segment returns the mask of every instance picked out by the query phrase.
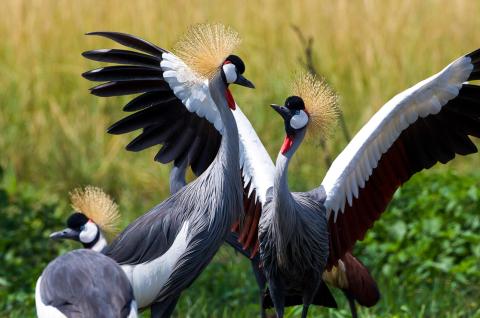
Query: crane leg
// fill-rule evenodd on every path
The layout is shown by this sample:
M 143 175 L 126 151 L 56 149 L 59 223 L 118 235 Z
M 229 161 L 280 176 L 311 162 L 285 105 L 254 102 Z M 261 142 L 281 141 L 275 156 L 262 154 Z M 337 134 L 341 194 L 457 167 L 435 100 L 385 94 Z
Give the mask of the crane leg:
M 310 289 L 305 286 L 306 287 L 302 298 L 303 298 L 303 306 L 301 318 L 307 318 L 308 312 L 309 307 L 313 300 L 318 289 L 320 284 L 318 283 L 310 285 Z
M 175 308 L 179 298 L 179 294 L 178 296 L 169 297 L 164 301 L 152 304 L 151 307 L 151 318 L 167 318 L 171 316 Z
M 307 318 L 308 311 L 310 304 L 304 304 L 303 306 L 302 313 L 301 317 L 303 318 Z
M 278 318 L 283 318 L 284 314 L 284 308 L 285 298 L 284 289 L 284 285 L 281 279 L 276 276 L 277 277 L 273 277 L 267 278 L 271 297 L 276 311 L 277 317 Z
M 251 259 L 251 267 L 255 277 L 259 290 L 261 318 L 266 318 L 266 311 L 264 307 L 264 295 L 266 287 L 266 278 L 260 266 L 260 259 L 258 254 Z M 236 233 L 230 232 L 225 241 L 230 245 L 238 252 L 247 257 L 250 258 L 250 252 L 244 250 L 242 246 L 238 241 L 238 236 Z
M 350 308 L 352 316 L 352 318 L 358 318 L 358 315 L 356 307 L 355 300 L 351 294 L 350 296 L 350 293 L 344 290 L 343 291 L 343 292 L 348 301 Z
M 261 314 L 261 318 L 266 318 L 266 310 L 264 307 L 264 295 L 266 284 L 266 278 L 259 266 L 259 262 L 258 257 L 253 259 L 252 259 L 251 263 L 253 272 L 258 286 L 259 288 L 259 297 Z

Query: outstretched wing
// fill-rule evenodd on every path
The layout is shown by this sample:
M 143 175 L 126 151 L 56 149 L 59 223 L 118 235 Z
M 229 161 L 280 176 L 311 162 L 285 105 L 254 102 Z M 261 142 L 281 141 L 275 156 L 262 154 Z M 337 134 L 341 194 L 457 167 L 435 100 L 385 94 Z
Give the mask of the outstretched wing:
M 244 206 L 245 216 L 242 226 L 238 223 L 231 229 L 238 234 L 238 240 L 246 251 L 250 249 L 252 258 L 258 251 L 258 225 L 264 204 L 265 204 L 269 189 L 273 187 L 273 180 L 275 167 L 269 155 L 249 121 L 237 105 L 235 112 L 233 111 L 239 134 L 240 156 L 240 166 L 242 170 L 242 176 L 244 188 Z
M 87 79 L 92 81 L 107 82 L 91 88 L 91 93 L 97 96 L 106 97 L 139 94 L 124 106 L 123 110 L 134 113 L 118 121 L 109 128 L 108 132 L 114 134 L 122 134 L 141 129 L 142 133 L 127 145 L 127 150 L 137 152 L 156 145 L 164 145 L 155 157 L 156 161 L 163 163 L 174 161 L 178 163 L 188 156 L 188 162 L 197 177 L 208 167 L 218 151 L 223 130 L 223 124 L 208 88 L 208 80 L 198 77 L 186 64 L 173 54 L 146 41 L 131 35 L 114 32 L 94 32 L 88 34 L 101 36 L 138 51 L 115 49 L 103 49 L 84 52 L 83 56 L 91 60 L 119 64 L 93 70 L 82 74 Z
M 311 192 L 319 196 L 325 191 L 326 197 L 325 204 L 329 219 L 329 227 L 331 236 L 329 266 L 334 265 L 359 240 L 363 239 L 366 232 L 380 216 L 392 198 L 395 191 L 415 173 L 431 167 L 437 162 L 446 163 L 454 158 L 456 154 L 465 155 L 477 152 L 477 149 L 468 136 L 480 137 L 480 87 L 463 83 L 467 81 L 480 79 L 480 49 L 454 61 L 440 72 L 397 95 L 381 108 L 357 134 L 335 160 L 325 177 L 321 186 Z

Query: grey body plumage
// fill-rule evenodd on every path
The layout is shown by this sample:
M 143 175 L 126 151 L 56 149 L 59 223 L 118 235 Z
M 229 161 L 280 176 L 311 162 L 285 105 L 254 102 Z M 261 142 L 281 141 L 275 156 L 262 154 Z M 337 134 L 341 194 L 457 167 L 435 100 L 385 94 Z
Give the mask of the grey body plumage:
M 297 192 L 292 193 L 289 189 L 287 175 L 289 162 L 294 153 L 301 143 L 305 133 L 305 129 L 297 133 L 292 147 L 284 154 L 280 152 L 276 162 L 274 183 L 272 195 L 268 197 L 263 209 L 259 224 L 260 257 L 269 286 L 271 296 L 280 318 L 283 314 L 283 310 L 285 297 L 289 295 L 298 295 L 302 297 L 304 306 L 302 317 L 306 316 L 308 306 L 312 303 L 316 293 L 322 283 L 322 276 L 328 257 L 328 230 L 325 209 L 321 201 L 307 193 Z
M 67 220 L 67 227 L 61 231 L 55 232 L 50 235 L 51 240 L 74 240 L 82 244 L 84 248 L 70 252 L 59 257 L 50 262 L 37 281 L 35 300 L 36 302 L 37 314 L 39 318 L 79 317 L 120 317 L 137 318 L 137 307 L 129 280 L 120 266 L 111 259 L 99 252 L 106 246 L 107 242 L 104 233 L 112 233 L 116 226 L 119 219 L 118 208 L 111 198 L 99 188 L 88 186 L 83 189 L 76 189 L 70 193 L 71 203 L 75 211 Z
M 86 249 L 80 249 L 72 251 L 53 260 L 43 271 L 38 288 L 43 305 L 55 307 L 67 317 L 83 318 L 92 317 L 110 318 L 123 317 L 129 317 L 132 309 L 133 291 L 127 278 L 121 268 L 111 259 L 97 252 Z
M 210 81 L 210 92 L 217 105 L 225 127 L 225 131 L 217 155 L 207 170 L 194 181 L 179 190 L 173 195 L 131 224 L 105 249 L 104 253 L 123 265 L 127 264 L 132 265 L 148 262 L 164 254 L 172 244 L 183 223 L 189 221 L 188 240 L 188 247 L 176 264 L 172 273 L 154 301 L 168 304 L 178 297 L 182 290 L 188 287 L 209 262 L 223 242 L 226 236 L 230 231 L 231 224 L 240 217 L 243 206 L 241 194 L 242 190 L 238 157 L 238 132 L 235 122 L 222 93 L 226 88 L 219 74 Z

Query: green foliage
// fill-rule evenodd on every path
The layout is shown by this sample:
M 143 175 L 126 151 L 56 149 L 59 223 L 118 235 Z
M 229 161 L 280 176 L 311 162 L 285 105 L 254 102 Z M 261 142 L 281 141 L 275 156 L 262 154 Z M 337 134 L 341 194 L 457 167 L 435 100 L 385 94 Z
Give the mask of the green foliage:
M 460 177 L 452 173 L 438 174 L 426 173 L 415 177 L 396 193 L 395 198 L 393 202 L 381 219 L 368 234 L 362 245 L 362 256 L 379 270 L 379 274 L 388 277 L 393 277 L 415 284 L 430 282 L 433 277 L 443 276 L 448 277 L 454 284 L 468 284 L 471 280 L 480 281 L 480 191 L 479 176 L 464 176 Z
M 356 254 L 369 268 L 378 281 L 382 294 L 381 302 L 372 309 L 361 309 L 361 317 L 474 317 L 480 315 L 479 289 L 480 277 L 480 213 L 480 186 L 477 175 L 458 175 L 451 173 L 430 173 L 416 175 L 396 194 L 392 203 L 382 217 L 368 233 L 366 239 L 357 246 Z M 47 263 L 71 246 L 51 243 L 48 239 L 49 233 L 63 227 L 65 215 L 60 212 L 66 208 L 63 201 L 29 185 L 18 183 L 12 169 L 0 170 L 0 212 L 2 219 L 0 226 L 0 316 L 17 317 L 29 317 L 34 315 L 34 288 L 36 280 Z M 259 315 L 257 287 L 247 259 L 234 253 L 229 247 L 224 247 L 190 289 L 184 292 L 176 311 L 176 317 L 250 317 Z M 315 307 L 311 308 L 311 316 L 349 317 L 348 306 L 341 293 L 334 291 L 339 305 L 339 311 Z M 286 317 L 298 317 L 301 307 L 286 310 Z M 148 317 L 148 310 L 142 316 Z
M 47 263 L 58 255 L 60 251 L 60 244 L 50 244 L 48 239 L 51 229 L 58 229 L 64 224 L 64 220 L 59 213 L 59 206 L 54 199 L 41 199 L 45 195 L 30 186 L 18 183 L 12 169 L 2 170 L 0 167 L 0 213 L 1 217 L 0 232 L 0 317 L 9 316 L 20 317 L 33 316 L 34 304 L 34 289 L 36 280 Z
M 357 254 L 369 267 L 381 283 L 384 296 L 381 305 L 389 308 L 394 311 L 403 311 L 413 313 L 423 311 L 426 316 L 437 316 L 444 315 L 452 309 L 458 307 L 456 313 L 460 316 L 471 316 L 480 306 L 480 260 L 480 185 L 478 175 L 469 175 L 459 176 L 450 172 L 442 173 L 427 172 L 416 176 L 397 192 L 392 203 L 382 217 L 368 233 L 366 239 L 357 246 Z M 404 297 L 408 304 L 402 304 L 397 300 Z M 451 297 L 442 297 L 446 292 Z

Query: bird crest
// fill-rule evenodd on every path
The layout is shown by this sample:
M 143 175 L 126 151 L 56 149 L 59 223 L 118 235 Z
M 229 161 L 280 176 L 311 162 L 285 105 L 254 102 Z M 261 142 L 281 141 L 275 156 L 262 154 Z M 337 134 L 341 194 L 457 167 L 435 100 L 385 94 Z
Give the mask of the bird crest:
M 110 236 L 115 234 L 118 230 L 118 224 L 120 220 L 120 216 L 118 206 L 109 195 L 105 193 L 102 189 L 92 186 L 87 186 L 83 189 L 81 188 L 77 188 L 70 192 L 70 197 L 71 205 L 74 210 L 84 214 L 96 224 L 97 224 L 103 233 Z
M 334 90 L 327 84 L 325 80 L 306 72 L 298 73 L 293 83 L 292 88 L 292 94 L 301 97 L 303 100 L 305 105 L 305 109 L 309 115 L 309 122 L 307 127 L 307 131 L 311 136 L 315 136 L 319 134 L 324 137 L 329 137 L 336 125 L 339 114 L 338 101 L 338 97 Z
M 227 57 L 234 51 L 241 41 L 239 34 L 234 30 L 221 24 L 198 24 L 190 27 L 183 37 L 176 45 L 174 49 L 175 54 L 180 58 L 199 76 L 203 78 L 210 79 L 214 76 Z

